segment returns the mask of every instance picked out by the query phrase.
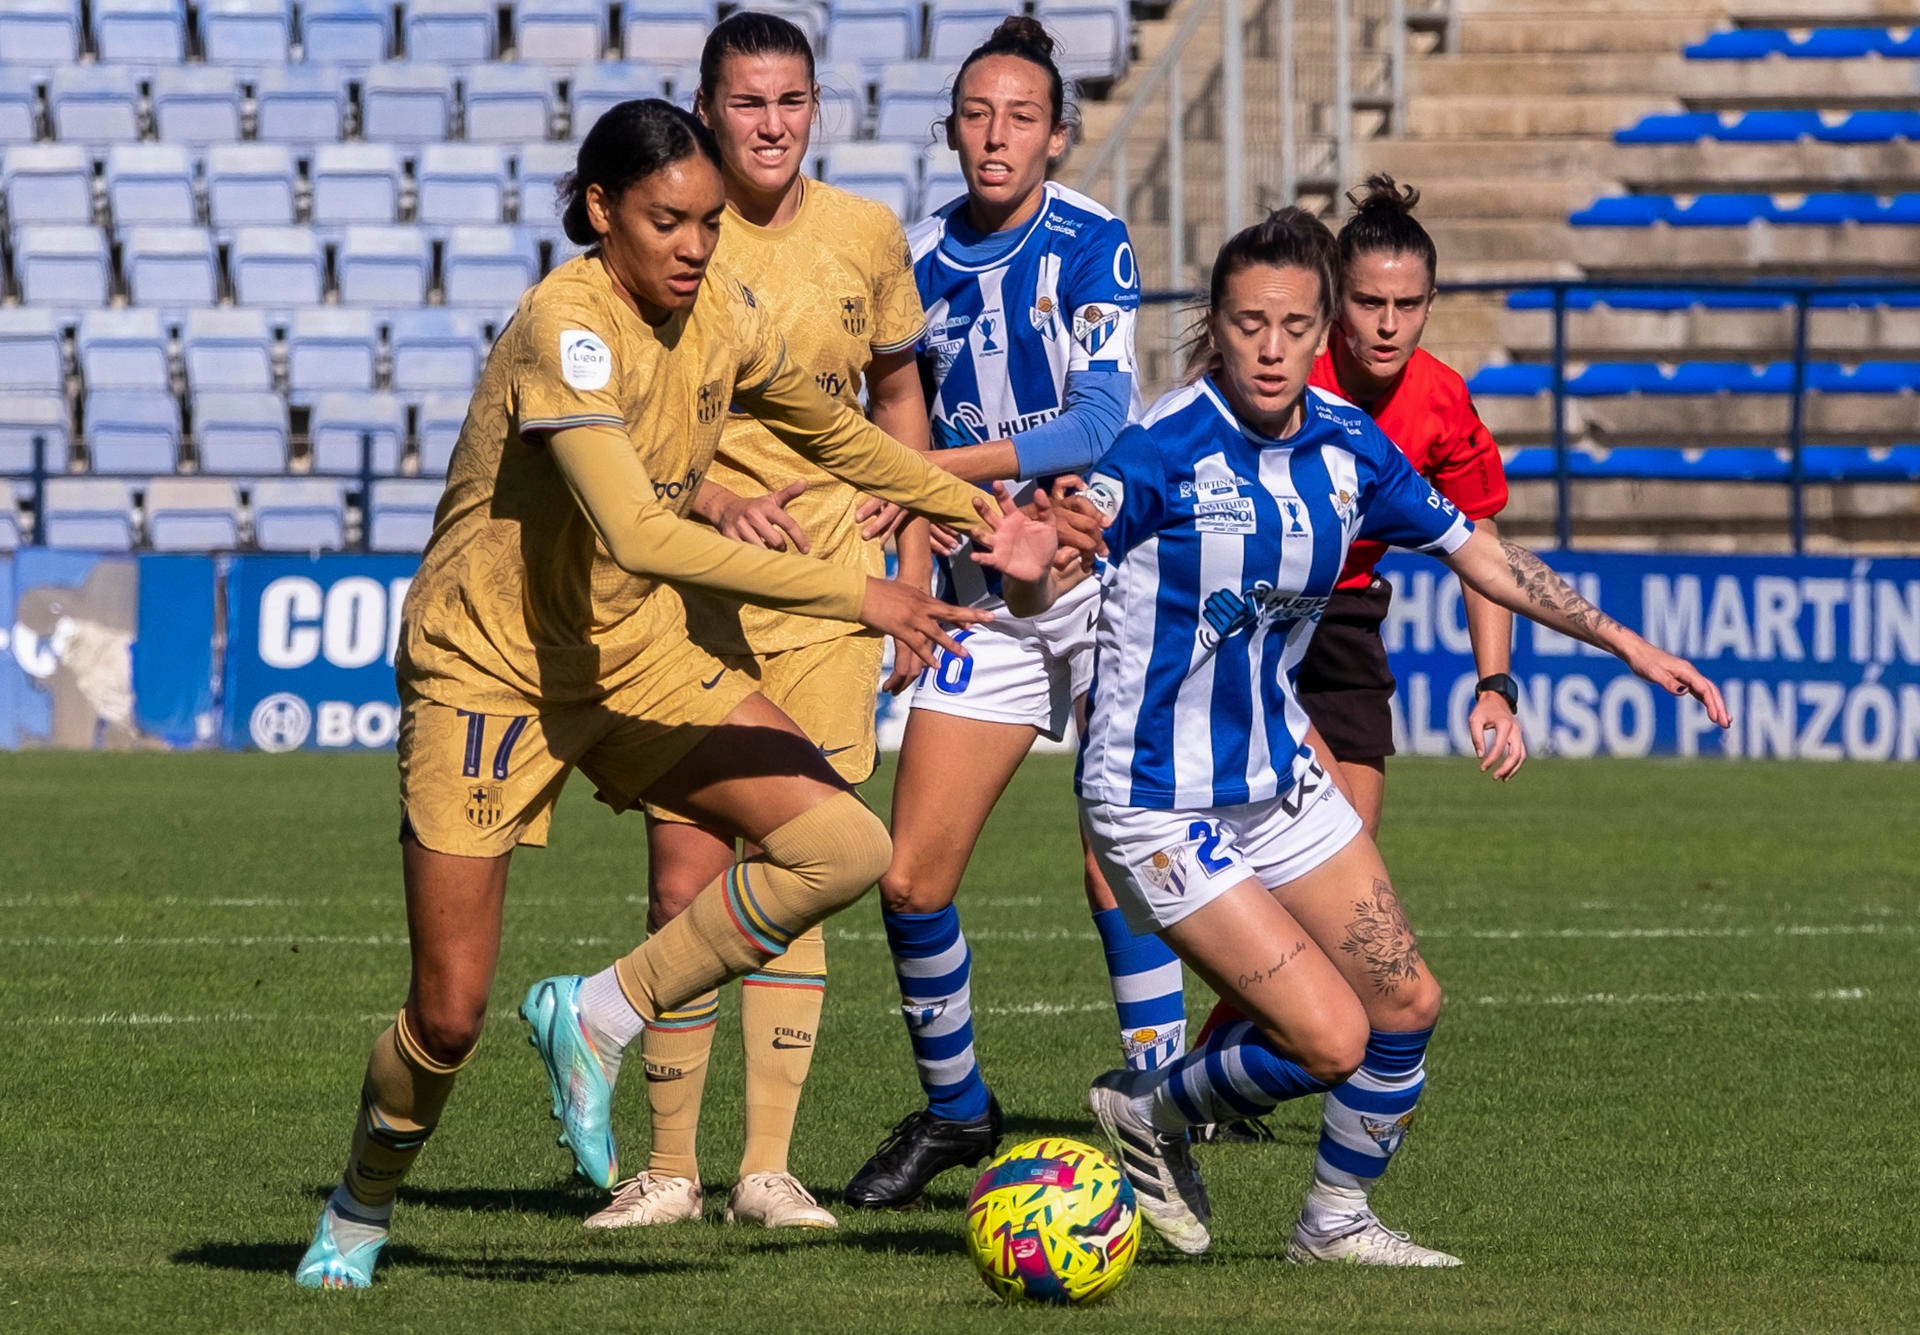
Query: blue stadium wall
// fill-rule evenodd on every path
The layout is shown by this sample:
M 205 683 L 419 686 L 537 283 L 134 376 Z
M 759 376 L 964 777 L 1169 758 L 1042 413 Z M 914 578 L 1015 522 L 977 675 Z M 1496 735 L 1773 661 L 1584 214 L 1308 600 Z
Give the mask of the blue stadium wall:
M 0 747 L 358 750 L 391 748 L 398 721 L 392 665 L 402 599 L 417 562 L 398 556 L 110 556 L 30 549 L 0 560 Z M 1725 690 L 1736 724 L 1721 735 L 1692 701 L 1676 700 L 1629 675 L 1615 660 L 1527 622 L 1517 626 L 1513 673 L 1522 685 L 1522 721 L 1535 751 L 1573 757 L 1658 755 L 1911 761 L 1920 758 L 1920 560 L 1562 554 L 1554 561 L 1587 595 L 1668 648 L 1694 658 Z M 1384 633 L 1400 685 L 1394 715 L 1399 749 L 1406 754 L 1463 754 L 1474 674 L 1457 582 L 1431 560 L 1395 555 L 1382 566 L 1397 590 Z M 882 699 L 882 737 L 897 731 L 897 703 Z

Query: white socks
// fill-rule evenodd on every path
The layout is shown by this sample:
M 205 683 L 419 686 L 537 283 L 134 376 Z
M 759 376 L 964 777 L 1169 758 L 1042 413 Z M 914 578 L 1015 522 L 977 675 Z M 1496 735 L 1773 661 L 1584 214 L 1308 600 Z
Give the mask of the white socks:
M 645 1022 L 628 999 L 618 980 L 615 969 L 611 966 L 584 980 L 577 997 L 582 1020 L 600 1058 L 609 1086 L 616 1083 L 624 1049 L 645 1030 Z
M 337 1248 L 343 1255 L 368 1242 L 384 1239 L 389 1234 L 393 1207 L 391 1201 L 383 1208 L 369 1207 L 354 1199 L 343 1184 L 336 1187 L 327 1203 L 327 1210 L 333 1220 L 331 1231 Z

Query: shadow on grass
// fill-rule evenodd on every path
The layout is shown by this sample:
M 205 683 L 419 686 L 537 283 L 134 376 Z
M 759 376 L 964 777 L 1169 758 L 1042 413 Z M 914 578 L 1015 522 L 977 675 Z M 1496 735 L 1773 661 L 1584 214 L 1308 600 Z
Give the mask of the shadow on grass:
M 401 1206 L 464 1212 L 527 1214 L 566 1219 L 582 1219 L 606 1203 L 608 1194 L 573 1180 L 566 1180 L 554 1186 L 511 1189 L 483 1188 L 423 1188 L 403 1184 L 397 1197 Z M 311 1185 L 307 1193 L 318 1202 L 328 1199 L 338 1183 Z
M 516 1283 L 563 1280 L 581 1276 L 636 1277 L 716 1268 L 712 1263 L 605 1258 L 445 1255 L 401 1244 L 388 1247 L 382 1255 L 381 1269 L 399 1266 L 457 1278 Z M 208 1241 L 176 1251 L 170 1259 L 176 1265 L 249 1273 L 279 1274 L 290 1278 L 305 1249 L 299 1243 Z
M 926 1226 L 870 1231 L 842 1232 L 837 1240 L 846 1247 L 880 1255 L 905 1253 L 914 1255 L 963 1254 L 967 1251 L 967 1242 L 962 1229 Z

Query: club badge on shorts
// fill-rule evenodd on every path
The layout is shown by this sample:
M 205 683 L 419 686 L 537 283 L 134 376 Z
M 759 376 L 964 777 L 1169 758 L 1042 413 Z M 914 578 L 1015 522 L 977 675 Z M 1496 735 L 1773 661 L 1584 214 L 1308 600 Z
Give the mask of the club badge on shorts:
M 498 785 L 474 785 L 469 789 L 464 811 L 465 818 L 470 825 L 479 830 L 488 830 L 495 826 L 503 816 L 502 788 Z

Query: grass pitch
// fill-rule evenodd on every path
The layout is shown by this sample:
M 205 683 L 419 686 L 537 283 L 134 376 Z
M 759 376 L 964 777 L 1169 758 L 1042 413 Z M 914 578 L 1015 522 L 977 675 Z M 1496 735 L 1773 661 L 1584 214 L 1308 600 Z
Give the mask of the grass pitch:
M 967 1174 L 942 1178 L 923 1212 L 875 1217 L 848 1211 L 836 1235 L 771 1235 L 712 1223 L 605 1235 L 578 1227 L 596 1197 L 571 1181 L 513 1005 L 534 976 L 603 967 L 641 930 L 642 829 L 570 789 L 550 849 L 518 858 L 490 1033 L 407 1190 L 376 1289 L 359 1295 L 300 1293 L 288 1278 L 343 1157 L 366 1047 L 402 999 L 406 969 L 390 757 L 0 755 L 7 869 L 0 887 L 0 1329 L 60 1329 L 951 1331 L 998 1330 L 1783 1331 L 1920 1329 L 1920 1153 L 1914 1130 L 1920 773 L 1915 767 L 1532 761 L 1516 784 L 1497 789 L 1461 762 L 1394 762 L 1384 852 L 1448 997 L 1420 1123 L 1377 1198 L 1386 1221 L 1467 1259 L 1460 1271 L 1386 1273 L 1286 1266 L 1279 1258 L 1311 1161 L 1318 1111 L 1310 1100 L 1275 1114 L 1276 1145 L 1202 1149 L 1216 1209 L 1214 1252 L 1187 1262 L 1155 1244 L 1105 1307 L 1070 1313 L 999 1309 L 970 1270 L 960 1233 Z M 1025 768 L 987 835 L 960 904 L 974 951 L 979 1050 L 1018 1139 L 1051 1131 L 1092 1137 L 1083 1088 L 1117 1057 L 1103 969 L 1080 897 L 1066 760 L 1047 756 Z M 876 908 L 870 899 L 829 926 L 832 982 L 793 1166 L 827 1201 L 918 1094 Z M 722 1020 L 701 1144 L 710 1194 L 724 1198 L 740 1148 L 738 1030 Z M 618 1098 L 626 1163 L 644 1161 L 644 1102 L 637 1079 Z M 1189 984 L 1196 1018 L 1211 999 Z

